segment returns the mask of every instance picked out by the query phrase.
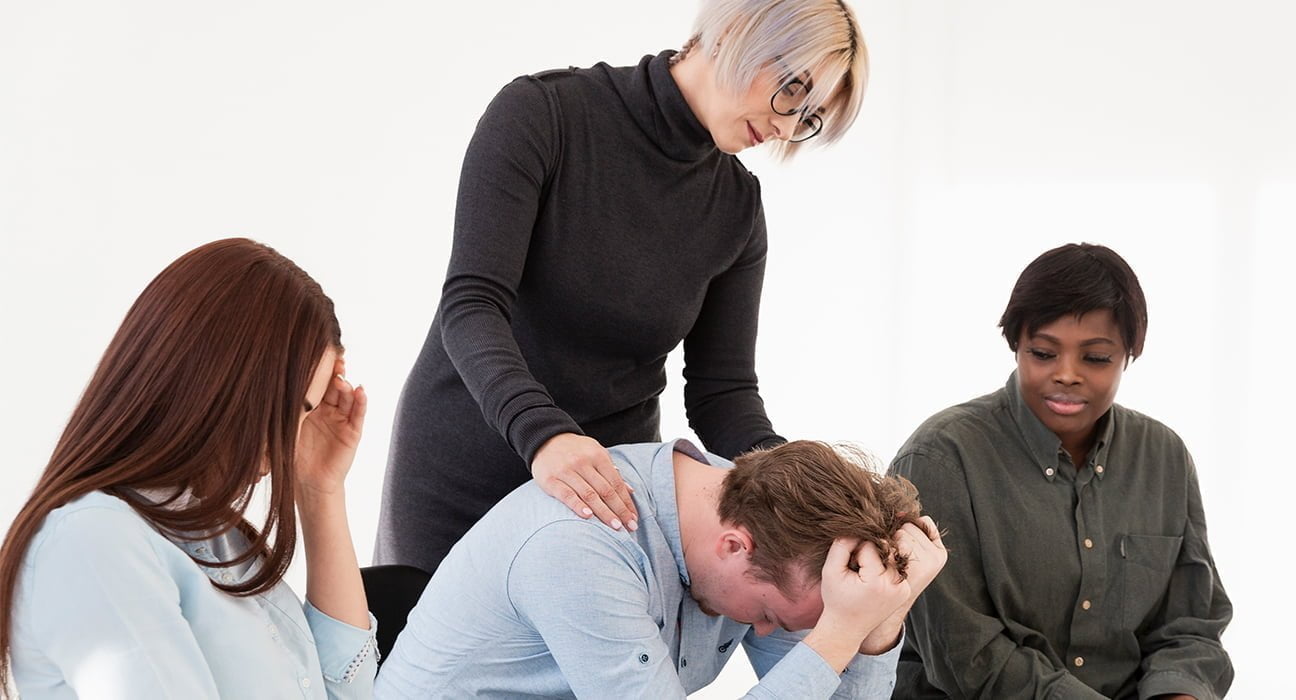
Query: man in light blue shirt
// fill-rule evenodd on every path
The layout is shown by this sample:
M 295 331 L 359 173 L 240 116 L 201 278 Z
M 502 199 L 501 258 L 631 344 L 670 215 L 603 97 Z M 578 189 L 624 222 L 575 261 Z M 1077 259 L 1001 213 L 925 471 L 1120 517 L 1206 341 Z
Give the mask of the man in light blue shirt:
M 931 519 L 916 520 L 917 500 L 908 482 L 880 477 L 823 443 L 797 442 L 738 457 L 737 466 L 680 441 L 612 447 L 611 457 L 631 489 L 641 521 L 633 533 L 581 518 L 529 482 L 502 500 L 453 548 L 432 579 L 378 676 L 377 698 L 558 696 L 681 698 L 713 681 L 740 641 L 760 678 L 750 698 L 890 698 L 905 613 L 946 561 Z

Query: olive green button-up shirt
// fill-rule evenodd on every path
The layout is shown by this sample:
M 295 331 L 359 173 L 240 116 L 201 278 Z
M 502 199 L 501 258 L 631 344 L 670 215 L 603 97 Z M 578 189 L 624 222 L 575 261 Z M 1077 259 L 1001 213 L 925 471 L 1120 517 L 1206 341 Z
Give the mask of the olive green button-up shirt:
M 896 456 L 890 471 L 915 483 L 924 510 L 938 522 L 950 553 L 946 567 L 913 606 L 895 697 L 1044 698 L 1152 697 L 1163 693 L 1185 693 L 1202 700 L 1223 696 L 1234 677 L 1231 662 L 1218 640 L 1233 614 L 1209 549 L 1200 493 L 1192 460 L 1180 437 L 1161 423 L 1116 404 L 1100 422 L 1098 440 L 1078 470 L 1055 436 L 1022 401 L 1014 372 L 1003 389 L 936 414 L 917 429 Z

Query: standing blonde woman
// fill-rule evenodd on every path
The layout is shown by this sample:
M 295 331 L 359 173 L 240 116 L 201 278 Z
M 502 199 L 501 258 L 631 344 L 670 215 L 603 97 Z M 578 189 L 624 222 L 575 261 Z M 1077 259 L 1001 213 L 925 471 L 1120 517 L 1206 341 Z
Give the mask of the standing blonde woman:
M 780 444 L 758 391 L 754 352 L 767 242 L 759 183 L 734 155 L 760 144 L 787 158 L 808 144 L 837 142 L 855 120 L 865 85 L 868 55 L 851 8 L 839 0 L 707 0 L 684 49 L 644 57 L 637 66 L 558 70 L 519 78 L 503 88 L 483 114 L 466 154 L 460 181 L 452 254 L 438 311 L 400 400 L 385 483 L 376 559 L 434 570 L 453 544 L 497 501 L 528 478 L 583 517 L 596 517 L 614 528 L 637 528 L 638 514 L 604 446 L 660 440 L 658 397 L 666 386 L 666 355 L 683 341 L 686 412 L 691 426 L 710 452 L 729 458 L 756 447 Z
M 209 243 L 179 258 L 156 277 L 133 305 L 100 362 L 33 493 L 16 518 L 0 551 L 0 655 L 23 700 L 79 698 L 371 698 L 376 667 L 373 617 L 369 614 L 346 518 L 343 484 L 361 434 L 367 397 L 343 378 L 342 345 L 332 303 L 316 282 L 289 260 L 266 246 L 242 238 Z M 299 515 L 308 566 L 305 606 L 282 580 L 293 553 Z M 259 528 L 244 519 L 252 488 L 267 476 L 269 512 Z M 0 690 L 7 670 L 0 663 Z

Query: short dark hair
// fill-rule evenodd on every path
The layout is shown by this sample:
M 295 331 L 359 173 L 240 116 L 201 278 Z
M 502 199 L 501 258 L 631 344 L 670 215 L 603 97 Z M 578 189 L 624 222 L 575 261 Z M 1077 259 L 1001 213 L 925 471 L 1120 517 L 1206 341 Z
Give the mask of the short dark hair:
M 1023 329 L 1029 334 L 1066 315 L 1079 316 L 1091 311 L 1106 309 L 1111 311 L 1130 359 L 1139 357 L 1143 350 L 1148 318 L 1145 297 L 1136 275 L 1124 259 L 1111 249 L 1101 245 L 1082 243 L 1064 245 L 1045 252 L 1028 265 L 1017 280 L 999 324 L 1011 350 L 1016 351 Z

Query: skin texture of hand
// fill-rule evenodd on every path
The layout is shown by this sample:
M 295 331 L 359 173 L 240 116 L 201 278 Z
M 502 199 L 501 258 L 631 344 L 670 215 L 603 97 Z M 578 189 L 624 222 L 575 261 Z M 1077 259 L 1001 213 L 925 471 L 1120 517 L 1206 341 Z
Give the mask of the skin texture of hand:
M 352 465 L 362 432 L 367 405 L 367 396 L 362 387 L 354 388 L 344 379 L 345 363 L 340 357 L 334 364 L 334 374 L 319 405 L 308 413 L 300 428 L 297 447 L 296 474 L 299 487 L 324 493 L 341 492 L 347 474 Z
M 621 477 L 605 448 L 592 438 L 572 433 L 561 433 L 546 441 L 536 453 L 532 465 L 532 476 L 544 492 L 562 502 L 583 518 L 596 516 L 614 530 L 624 526 L 633 531 L 638 529 L 638 516 L 631 497 L 631 490 Z
M 850 538 L 839 538 L 831 545 L 822 572 L 821 587 L 824 609 L 819 621 L 804 641 L 827 661 L 840 674 L 862 647 L 863 641 L 871 632 L 888 619 L 911 597 L 911 582 L 901 579 L 895 569 L 883 562 L 877 549 L 872 543 Z M 849 567 L 853 559 L 859 570 Z
M 922 516 L 923 529 L 911 523 L 904 524 L 894 537 L 897 552 L 909 557 L 907 573 L 910 586 L 910 597 L 866 637 L 859 650 L 861 654 L 874 655 L 890 650 L 898 642 L 906 615 L 919 596 L 934 579 L 946 563 L 948 556 L 934 521 L 929 516 Z

